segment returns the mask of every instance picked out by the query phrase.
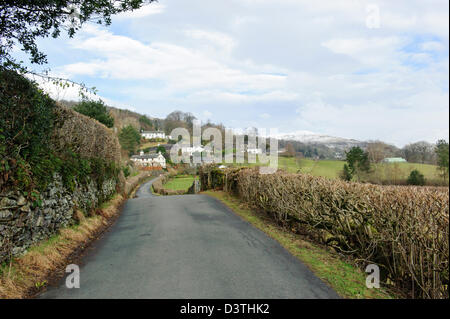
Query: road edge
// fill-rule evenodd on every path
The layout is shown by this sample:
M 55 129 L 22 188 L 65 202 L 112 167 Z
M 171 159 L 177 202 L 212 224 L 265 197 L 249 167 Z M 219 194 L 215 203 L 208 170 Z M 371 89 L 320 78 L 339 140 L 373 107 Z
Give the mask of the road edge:
M 368 289 L 365 285 L 366 274 L 352 264 L 351 262 L 324 248 L 284 229 L 268 218 L 264 218 L 264 216 L 255 212 L 237 198 L 222 191 L 209 191 L 200 192 L 202 194 L 216 199 L 234 214 L 258 229 L 276 241 L 292 255 L 299 260 L 305 265 L 320 279 L 337 293 L 341 298 L 356 299 L 388 299 L 395 298 L 392 293 L 381 289 L 380 290 Z
M 60 229 L 57 234 L 33 246 L 24 254 L 16 258 L 6 265 L 0 265 L 0 299 L 26 299 L 35 297 L 44 291 L 48 285 L 52 285 L 58 282 L 64 277 L 66 265 L 78 263 L 89 247 L 109 231 L 120 215 L 123 206 L 128 199 L 133 198 L 139 187 L 153 177 L 147 174 L 143 174 L 132 182 L 131 189 L 128 194 L 115 194 L 112 199 L 97 208 L 93 216 L 85 217 L 80 211 L 78 215 L 80 220 L 79 224 Z

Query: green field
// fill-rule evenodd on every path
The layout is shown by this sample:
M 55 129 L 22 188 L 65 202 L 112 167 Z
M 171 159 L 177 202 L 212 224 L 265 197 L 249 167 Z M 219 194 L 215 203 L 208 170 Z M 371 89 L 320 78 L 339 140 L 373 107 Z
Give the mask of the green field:
M 293 173 L 299 172 L 309 174 L 316 176 L 321 176 L 329 178 L 334 179 L 339 177 L 339 173 L 342 169 L 345 163 L 346 162 L 334 160 L 325 160 L 315 161 L 311 159 L 301 159 L 299 162 L 297 159 L 290 157 L 281 157 L 281 155 L 278 159 L 278 168 Z M 232 164 L 235 166 L 264 166 L 264 164 L 257 163 L 255 164 Z
M 195 177 L 191 175 L 177 175 L 179 176 L 172 177 L 164 186 L 165 189 L 176 190 L 185 190 L 187 191 L 192 185 L 194 181 Z
M 369 177 L 369 181 L 384 183 L 400 183 L 400 184 L 406 180 L 412 170 L 417 169 L 425 176 L 427 183 L 434 184 L 444 184 L 443 178 L 439 176 L 439 173 L 436 165 L 412 163 L 407 163 L 381 164 L 372 165 L 373 171 Z M 320 160 L 306 159 L 306 158 L 298 160 L 292 157 L 282 157 L 280 156 L 278 160 L 278 167 L 289 172 L 295 173 L 299 172 L 333 179 L 337 179 L 345 163 L 344 161 L 332 160 Z M 256 166 L 261 164 L 245 164 L 247 166 Z M 244 164 L 233 164 L 236 165 L 244 165 Z

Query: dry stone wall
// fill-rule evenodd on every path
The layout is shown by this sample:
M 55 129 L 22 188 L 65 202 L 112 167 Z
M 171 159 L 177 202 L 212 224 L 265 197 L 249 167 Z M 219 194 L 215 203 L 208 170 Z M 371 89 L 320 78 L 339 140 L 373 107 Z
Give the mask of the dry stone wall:
M 64 186 L 61 176 L 55 173 L 54 180 L 40 196 L 39 200 L 30 200 L 22 193 L 15 191 L 10 191 L 6 193 L 0 194 L 0 264 L 13 256 L 17 256 L 25 252 L 30 246 L 39 241 L 48 238 L 57 233 L 60 228 L 69 226 L 75 223 L 74 214 L 77 208 L 87 214 L 98 206 L 100 198 L 109 198 L 116 192 L 116 179 L 105 180 L 100 187 L 92 180 L 84 185 L 77 184 L 74 190 L 70 190 Z

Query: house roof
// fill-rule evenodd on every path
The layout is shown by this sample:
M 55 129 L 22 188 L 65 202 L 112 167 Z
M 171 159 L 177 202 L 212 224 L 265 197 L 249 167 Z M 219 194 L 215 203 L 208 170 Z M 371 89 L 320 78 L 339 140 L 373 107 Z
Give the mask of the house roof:
M 143 131 L 140 133 L 151 134 L 164 134 L 164 132 L 162 131 Z

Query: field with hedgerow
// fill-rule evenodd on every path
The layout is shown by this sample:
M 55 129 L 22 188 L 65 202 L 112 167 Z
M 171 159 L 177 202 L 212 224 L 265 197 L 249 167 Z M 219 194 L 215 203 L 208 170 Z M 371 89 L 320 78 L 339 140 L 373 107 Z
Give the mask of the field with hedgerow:
M 444 179 L 441 175 L 438 165 L 415 163 L 374 163 L 371 168 L 371 172 L 365 176 L 367 182 L 379 184 L 398 185 L 406 184 L 408 177 L 412 170 L 417 170 L 425 176 L 425 185 L 448 185 L 448 176 Z M 333 179 L 339 179 L 344 166 L 346 162 L 341 160 L 316 160 L 308 158 L 303 158 L 299 159 L 294 157 L 281 156 L 277 159 L 279 168 L 291 173 L 301 173 Z M 261 166 L 269 164 L 256 163 L 252 164 L 244 163 L 246 164 L 233 164 L 232 166 Z M 227 162 L 223 164 L 229 165 Z
M 369 264 L 377 264 L 380 268 L 382 285 L 411 298 L 448 298 L 449 224 L 449 189 L 441 187 L 385 186 L 326 179 L 306 174 L 296 174 L 283 172 L 263 175 L 255 168 L 232 168 L 221 170 L 210 164 L 201 168 L 199 172 L 202 190 L 213 189 L 222 189 L 229 193 L 238 197 L 256 210 L 265 212 L 280 224 L 296 233 L 303 234 L 312 240 L 328 246 L 337 252 L 351 257 L 357 265 L 364 269 Z

